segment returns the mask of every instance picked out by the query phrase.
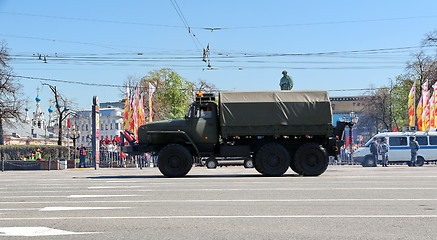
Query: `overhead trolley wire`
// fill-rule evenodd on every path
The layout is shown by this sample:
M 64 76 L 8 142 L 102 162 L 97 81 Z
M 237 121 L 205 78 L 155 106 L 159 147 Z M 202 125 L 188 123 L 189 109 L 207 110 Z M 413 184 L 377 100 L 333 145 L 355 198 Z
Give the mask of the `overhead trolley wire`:
M 189 24 L 176 1 L 177 0 L 170 0 L 170 1 L 172 4 L 179 17 L 187 30 L 195 45 L 198 51 L 201 51 L 202 47 L 202 44 L 197 37 L 192 31 L 192 29 Z
M 390 21 L 407 20 L 418 19 L 437 18 L 437 15 L 431 15 L 427 16 L 420 16 L 398 17 L 391 18 L 369 19 L 354 20 L 332 21 L 323 22 L 305 23 L 282 24 L 274 25 L 245 26 L 237 26 L 209 27 L 205 26 L 201 27 L 195 27 L 191 26 L 190 29 L 201 29 L 211 31 L 223 30 L 242 29 L 272 28 L 287 27 L 311 26 L 318 25 L 330 25 L 337 24 L 358 23 L 377 22 Z M 102 19 L 83 18 L 73 17 L 58 16 L 37 14 L 23 13 L 12 12 L 0 11 L 0 13 L 5 14 L 22 16 L 37 17 L 70 20 L 85 21 L 94 22 L 111 23 L 122 24 L 135 25 L 155 27 L 178 28 L 186 28 L 186 25 L 182 26 L 171 25 L 150 23 L 146 23 L 125 21 L 121 21 Z M 187 23 L 186 18 L 184 23 Z
M 93 83 L 77 81 L 66 80 L 47 78 L 35 77 L 19 75 L 11 75 L 12 77 L 21 78 L 32 80 L 48 81 L 52 82 L 56 82 L 72 84 L 102 87 L 112 87 L 119 88 L 126 87 L 126 86 L 126 85 L 114 84 L 105 84 Z M 387 87 L 384 87 L 380 88 L 367 88 L 347 89 L 338 89 L 326 90 L 331 92 L 344 91 L 369 91 L 379 89 L 384 89 Z M 216 90 L 221 91 L 228 91 L 230 90 L 218 89 Z M 135 86 L 128 86 L 127 87 L 131 87 L 134 88 Z M 180 90 L 188 90 L 186 89 L 177 89 Z

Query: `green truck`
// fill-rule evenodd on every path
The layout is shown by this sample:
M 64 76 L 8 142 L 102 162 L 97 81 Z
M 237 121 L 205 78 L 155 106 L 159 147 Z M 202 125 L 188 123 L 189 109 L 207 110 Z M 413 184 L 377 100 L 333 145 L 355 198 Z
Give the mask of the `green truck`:
M 293 91 L 223 92 L 219 92 L 218 100 L 211 94 L 206 94 L 196 97 L 184 119 L 167 120 L 148 123 L 139 127 L 137 141 L 123 132 L 124 138 L 128 139 L 129 144 L 121 147 L 123 151 L 129 154 L 138 155 L 147 152 L 158 157 L 158 167 L 162 174 L 168 177 L 181 177 L 186 175 L 190 170 L 195 162 L 205 159 L 209 162 L 221 158 L 233 157 L 252 160 L 256 170 L 264 176 L 281 176 L 290 168 L 298 174 L 306 176 L 318 176 L 326 170 L 328 165 L 328 156 L 337 156 L 345 127 L 351 124 L 347 122 L 338 122 L 336 128 L 332 124 L 332 116 L 331 105 L 326 91 Z

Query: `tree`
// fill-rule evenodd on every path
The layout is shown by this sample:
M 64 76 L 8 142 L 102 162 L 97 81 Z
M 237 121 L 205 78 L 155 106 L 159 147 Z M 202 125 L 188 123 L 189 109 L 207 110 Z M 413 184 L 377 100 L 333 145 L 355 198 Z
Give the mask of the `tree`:
M 406 75 L 398 75 L 396 79 L 395 85 L 391 88 L 391 105 L 393 117 L 394 124 L 400 128 L 409 125 L 408 118 L 408 95 L 412 87 L 414 80 Z M 415 89 L 418 89 L 417 85 Z
M 416 83 L 416 99 L 415 106 L 417 106 L 422 90 L 422 84 L 427 81 L 429 82 L 430 86 L 436 82 L 437 82 L 437 56 L 428 55 L 422 50 L 414 55 L 414 59 L 406 64 L 406 73 L 396 77 L 395 83 L 381 89 L 373 91 L 367 98 L 366 103 L 360 123 L 367 125 L 372 125 L 373 132 L 379 129 L 386 129 L 390 130 L 395 125 L 399 127 L 408 126 L 408 108 L 407 104 L 408 100 L 408 95 L 413 84 Z M 423 47 L 434 45 L 437 43 L 437 30 L 426 35 L 425 39 L 422 43 Z
M 57 144 L 61 146 L 62 145 L 63 127 L 63 123 L 66 118 L 71 114 L 72 114 L 68 105 L 68 101 L 60 95 L 58 91 L 57 90 L 56 86 L 44 83 L 43 85 L 47 85 L 51 89 L 54 94 L 54 99 L 57 116 L 58 124 L 58 139 Z
M 5 42 L 0 42 L 0 145 L 4 145 L 4 124 L 8 122 L 13 119 L 20 119 L 21 115 L 21 106 L 23 106 L 23 100 L 20 98 L 22 85 L 12 76 L 12 68 L 8 64 L 9 59 L 10 61 L 9 50 Z
M 149 92 L 149 83 L 153 85 L 157 89 L 153 94 L 152 102 L 153 106 L 153 120 L 183 118 L 193 97 L 194 84 L 186 80 L 177 73 L 168 68 L 162 68 L 162 69 L 149 72 L 149 76 L 145 76 L 140 80 L 143 82 L 144 92 Z M 145 110 L 150 111 L 148 105 Z
M 374 133 L 381 129 L 386 129 L 391 130 L 393 126 L 393 115 L 390 105 L 392 101 L 391 98 L 390 88 L 380 88 L 372 91 L 369 95 L 364 97 L 365 104 L 363 108 L 362 116 L 359 122 L 360 127 L 367 128 L 370 132 Z
M 199 91 L 210 93 L 214 93 L 218 92 L 218 90 L 216 86 L 214 84 L 206 82 L 205 80 L 199 80 L 195 88 L 197 92 L 201 92 Z

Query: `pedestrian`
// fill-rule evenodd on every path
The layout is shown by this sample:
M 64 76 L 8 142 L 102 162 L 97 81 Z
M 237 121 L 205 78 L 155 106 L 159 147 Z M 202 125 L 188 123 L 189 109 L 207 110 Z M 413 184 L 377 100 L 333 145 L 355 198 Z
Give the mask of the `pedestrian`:
M 388 167 L 388 158 L 389 146 L 386 141 L 386 138 L 383 137 L 381 140 L 380 147 L 380 153 L 382 157 L 382 166 L 384 167 Z
M 126 168 L 126 167 L 125 163 L 126 165 L 125 159 L 126 161 L 126 156 L 124 152 L 120 151 L 119 155 L 120 161 L 120 167 L 122 168 Z
M 82 143 L 81 146 L 76 149 L 79 151 L 79 167 L 80 169 L 81 167 L 86 168 L 86 163 L 85 161 L 87 153 L 86 152 L 86 148 Z
M 370 151 L 372 154 L 374 160 L 373 167 L 376 167 L 377 166 L 378 156 L 378 147 L 379 149 L 378 142 L 378 141 L 375 137 L 370 145 Z
M 416 166 L 417 158 L 417 153 L 420 148 L 419 144 L 416 140 L 416 138 L 417 137 L 414 136 L 410 137 L 411 141 L 410 141 L 411 159 L 410 166 Z
M 39 148 L 37 148 L 37 149 L 33 151 L 34 157 L 36 160 L 43 160 L 42 157 L 42 150 Z

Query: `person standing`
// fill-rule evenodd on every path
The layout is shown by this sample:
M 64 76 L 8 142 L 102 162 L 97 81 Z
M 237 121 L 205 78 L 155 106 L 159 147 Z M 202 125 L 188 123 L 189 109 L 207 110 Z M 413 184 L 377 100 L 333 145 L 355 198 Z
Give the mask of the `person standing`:
M 370 145 L 370 151 L 372 154 L 374 161 L 373 167 L 374 166 L 375 167 L 377 166 L 378 156 L 378 148 L 379 148 L 378 144 L 377 139 L 375 139 L 375 137 Z
M 35 159 L 38 160 L 43 160 L 42 157 L 42 150 L 39 148 L 38 147 L 35 151 Z
M 79 168 L 83 167 L 86 168 L 86 161 L 85 163 L 86 157 L 86 148 L 82 143 L 81 146 L 76 149 L 79 151 Z
M 380 151 L 382 158 L 382 166 L 384 167 L 388 167 L 388 156 L 389 146 L 386 141 L 386 138 L 382 138 L 381 140 L 380 147 Z
M 124 152 L 120 151 L 119 155 L 120 163 L 120 168 L 126 168 L 126 164 L 125 159 L 126 161 L 126 156 Z
M 411 141 L 410 141 L 411 159 L 410 166 L 416 166 L 417 158 L 417 153 L 420 148 L 419 144 L 416 140 L 416 138 L 417 137 L 414 136 L 410 137 Z

